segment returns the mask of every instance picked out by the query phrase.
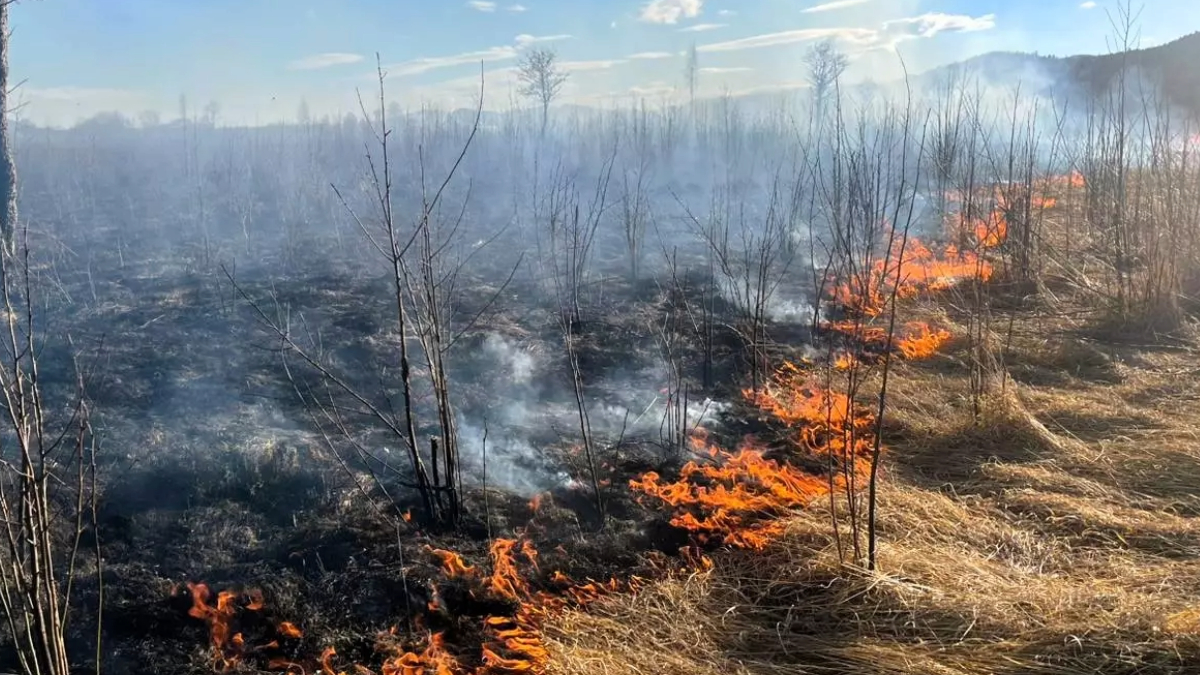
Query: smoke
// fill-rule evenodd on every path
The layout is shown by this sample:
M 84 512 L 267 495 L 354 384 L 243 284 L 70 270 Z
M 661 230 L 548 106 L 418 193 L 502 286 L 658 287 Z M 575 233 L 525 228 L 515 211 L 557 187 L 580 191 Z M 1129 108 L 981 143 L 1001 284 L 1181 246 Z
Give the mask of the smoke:
M 786 324 L 803 324 L 812 321 L 814 310 L 810 297 L 797 289 L 798 284 L 792 283 L 786 284 L 772 280 L 767 280 L 767 286 L 760 299 L 760 286 L 757 280 L 746 275 L 741 278 L 734 279 L 727 276 L 719 276 L 715 281 L 717 293 L 727 302 L 734 306 L 742 313 L 747 316 L 754 313 L 756 304 L 761 300 L 765 317 L 770 321 Z M 804 273 L 801 282 L 807 285 L 811 277 L 811 271 Z
M 565 473 L 555 470 L 545 455 L 537 449 L 531 439 L 542 424 L 549 409 L 537 380 L 543 372 L 544 362 L 539 359 L 532 346 L 522 345 L 496 333 L 489 333 L 479 347 L 480 366 L 473 379 L 486 388 L 489 401 L 486 412 L 469 418 L 460 412 L 457 427 L 460 452 L 468 473 L 490 487 L 498 487 L 529 496 L 567 483 L 571 479 Z
M 579 411 L 569 384 L 555 380 L 563 374 L 552 372 L 550 359 L 532 346 L 493 332 L 481 341 L 474 360 L 480 363 L 471 374 L 474 385 L 486 388 L 487 405 L 467 413 L 459 411 L 458 430 L 460 451 L 465 471 L 474 482 L 528 496 L 574 484 L 572 477 L 558 466 L 546 449 L 568 437 L 570 444 L 579 442 Z M 621 440 L 656 443 L 666 439 L 664 419 L 671 402 L 670 377 L 665 363 L 655 363 L 644 367 L 624 369 L 585 383 L 586 408 L 594 444 L 600 452 Z M 686 408 L 688 428 L 713 425 L 730 404 L 702 396 L 689 397 Z

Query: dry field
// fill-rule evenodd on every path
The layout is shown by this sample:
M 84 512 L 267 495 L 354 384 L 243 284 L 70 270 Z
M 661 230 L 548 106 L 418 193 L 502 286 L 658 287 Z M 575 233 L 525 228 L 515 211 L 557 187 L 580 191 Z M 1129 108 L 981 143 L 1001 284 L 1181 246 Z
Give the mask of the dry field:
M 1200 383 L 1193 340 L 1172 339 L 1169 346 L 1104 342 L 1059 319 L 1016 319 L 1007 364 L 1011 378 L 974 420 L 964 357 L 953 342 L 929 361 L 896 365 L 888 415 L 886 478 L 881 495 L 881 543 L 877 573 L 839 565 L 826 509 L 815 508 L 788 518 L 786 535 L 763 552 L 714 554 L 712 570 L 681 574 L 642 593 L 564 616 L 550 625 L 552 673 L 870 673 L 874 674 L 1181 673 L 1200 666 L 1200 451 L 1195 420 L 1200 418 Z

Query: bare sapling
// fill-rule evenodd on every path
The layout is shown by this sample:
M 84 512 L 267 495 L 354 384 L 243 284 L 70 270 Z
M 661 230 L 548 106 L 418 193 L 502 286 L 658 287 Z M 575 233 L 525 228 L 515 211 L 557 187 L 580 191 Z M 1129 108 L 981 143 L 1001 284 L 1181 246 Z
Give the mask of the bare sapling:
M 461 268 L 445 260 L 466 208 L 456 210 L 456 217 L 444 231 L 439 217 L 442 201 L 473 142 L 482 112 L 482 93 L 473 126 L 445 176 L 432 186 L 426 184 L 424 150 L 418 149 L 421 174 L 421 206 L 411 227 L 404 227 L 395 213 L 390 121 L 385 104 L 384 70 L 378 65 L 378 109 L 373 116 L 361 105 L 363 119 L 371 126 L 377 151 L 367 150 L 368 186 L 376 212 L 370 219 L 359 214 L 335 185 L 332 189 L 369 244 L 387 263 L 396 322 L 399 410 L 385 391 L 381 400 L 364 393 L 325 361 L 317 348 L 309 347 L 303 336 L 312 332 L 301 317 L 294 318 L 284 307 L 270 315 L 230 277 L 238 291 L 252 305 L 264 325 L 280 341 L 284 355 L 293 355 L 316 374 L 320 387 L 302 381 L 285 361 L 284 370 L 329 446 L 349 474 L 349 458 L 368 473 L 373 484 L 391 500 L 387 482 L 400 477 L 400 485 L 416 489 L 429 522 L 453 528 L 460 523 L 463 480 L 455 418 L 446 366 L 447 353 L 463 332 L 454 333 L 451 320 L 454 281 Z M 397 467 L 384 452 L 366 446 L 353 431 L 345 411 L 350 410 L 379 425 L 404 446 L 408 467 Z M 432 396 L 437 433 L 424 442 L 419 436 L 418 385 L 413 379 L 418 359 Z M 348 458 L 339 448 L 346 444 L 354 451 Z M 338 401 L 339 396 L 349 399 L 346 405 Z
M 68 622 L 85 527 L 96 528 L 96 469 L 95 452 L 81 375 L 73 399 L 61 407 L 41 383 L 38 356 L 44 345 L 35 310 L 35 274 L 32 269 L 27 227 L 18 243 L 17 174 L 9 125 L 9 13 L 13 0 L 0 1 L 0 291 L 7 328 L 1 341 L 4 365 L 0 367 L 0 501 L 4 540 L 0 548 L 0 606 L 20 667 L 25 675 L 69 675 L 72 666 L 67 641 Z M 96 673 L 101 672 L 100 629 L 102 607 L 97 608 Z M 96 536 L 96 581 L 100 582 L 99 540 Z
M 650 173 L 650 161 L 646 153 L 649 150 L 639 143 L 640 147 L 637 151 L 637 165 L 623 173 L 620 200 L 620 213 L 626 249 L 629 259 L 629 279 L 631 284 L 636 284 L 640 277 L 644 243 L 649 223 L 652 217 L 648 185 L 652 177 Z
M 874 568 L 877 548 L 877 512 L 882 423 L 886 413 L 888 380 L 897 329 L 897 303 L 920 183 L 925 131 L 916 139 L 911 107 L 889 110 L 851 126 L 842 117 L 839 104 L 831 135 L 826 139 L 828 163 L 817 188 L 823 220 L 830 224 L 822 250 L 828 259 L 829 286 L 836 290 L 835 297 L 849 301 L 842 317 L 831 317 L 838 329 L 829 332 L 823 389 L 828 393 L 823 405 L 826 428 L 842 436 L 829 442 L 827 461 L 830 516 L 840 559 Z M 849 421 L 857 416 L 856 407 L 871 379 L 880 379 L 871 429 Z M 844 513 L 848 546 L 842 539 Z M 881 331 L 881 338 L 867 336 Z
M 82 375 L 77 377 L 77 387 L 70 401 L 62 401 L 42 387 L 38 357 L 43 345 L 34 299 L 37 285 L 31 268 L 27 231 L 23 231 L 14 254 L 3 254 L 0 263 L 0 293 L 8 327 L 0 341 L 4 364 L 0 371 L 0 514 L 3 525 L 3 542 L 0 546 L 0 605 L 22 671 L 27 675 L 70 675 L 72 661 L 67 642 L 68 623 L 72 612 L 73 588 L 79 576 L 84 530 L 96 531 L 96 459 Z M 97 641 L 96 668 L 100 673 L 100 649 Z M 102 608 L 98 608 L 96 618 L 98 631 Z
M 745 206 L 734 206 L 729 195 L 714 196 L 714 207 L 707 222 L 703 222 L 684 207 L 691 224 L 710 252 L 718 283 L 724 287 L 739 311 L 737 332 L 745 346 L 749 362 L 748 375 L 752 389 L 757 391 L 765 384 L 768 367 L 767 334 L 770 307 L 796 256 L 788 242 L 797 221 L 801 203 L 794 181 L 799 181 L 799 174 L 786 176 L 781 166 L 773 176 L 764 213 L 749 214 Z
M 659 347 L 667 381 L 665 391 L 666 399 L 659 431 L 660 440 L 669 458 L 676 459 L 684 455 L 687 450 L 693 428 L 689 428 L 689 415 L 690 393 L 683 351 L 686 337 L 690 331 L 694 335 L 701 327 L 688 302 L 688 290 L 685 280 L 680 278 L 676 251 L 664 252 L 670 271 L 670 286 L 659 289 L 667 298 L 667 310 L 663 315 L 661 322 L 655 326 L 655 337 Z
M 893 265 L 898 269 L 903 269 L 911 231 L 914 224 L 916 198 L 922 175 L 922 162 L 928 131 L 928 121 L 924 126 L 917 146 L 913 152 L 913 122 L 909 106 L 900 122 L 900 139 L 899 175 L 894 177 L 894 193 L 886 199 L 884 209 L 892 209 L 888 219 L 894 225 L 889 229 L 884 264 L 885 269 Z M 882 438 L 887 405 L 888 389 L 897 329 L 897 305 L 902 279 L 897 279 L 888 298 L 888 313 L 885 343 L 869 463 L 866 530 L 867 544 L 867 569 L 875 570 L 878 563 L 878 491 L 882 452 Z M 909 169 L 910 152 L 915 156 L 915 167 L 910 175 Z
M 606 517 L 605 502 L 600 483 L 596 444 L 589 415 L 584 377 L 579 358 L 579 342 L 582 337 L 584 326 L 581 293 L 589 275 L 591 253 L 603 216 L 608 207 L 608 192 L 613 162 L 611 156 L 602 168 L 585 211 L 581 212 L 580 197 L 573 184 L 557 193 L 566 200 L 551 211 L 555 219 L 549 223 L 554 287 L 558 306 L 557 316 L 562 333 L 578 420 L 582 447 L 600 524 L 604 524 Z

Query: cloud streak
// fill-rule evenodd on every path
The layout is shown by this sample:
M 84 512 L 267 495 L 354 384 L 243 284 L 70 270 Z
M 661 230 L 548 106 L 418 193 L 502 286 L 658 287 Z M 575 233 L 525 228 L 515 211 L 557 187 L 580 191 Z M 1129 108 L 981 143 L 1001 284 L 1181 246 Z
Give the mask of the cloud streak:
M 534 44 L 549 42 L 553 42 L 572 39 L 573 35 L 565 34 L 542 36 L 536 36 L 528 34 L 522 34 L 517 36 L 514 40 L 518 47 L 525 47 Z
M 679 32 L 705 32 L 715 30 L 726 27 L 729 24 L 719 23 L 700 23 L 685 28 L 679 29 Z
M 698 17 L 702 11 L 704 0 L 651 0 L 642 7 L 639 19 L 644 22 L 659 24 L 677 24 L 680 19 L 688 19 Z
M 927 13 L 919 16 L 887 21 L 878 28 L 805 28 L 764 34 L 698 46 L 697 52 L 729 52 L 783 46 L 818 40 L 833 39 L 863 50 L 895 47 L 899 43 L 913 39 L 930 39 L 942 33 L 978 32 L 993 29 L 996 25 L 994 13 L 977 17 L 939 13 Z
M 858 44 L 869 44 L 877 38 L 879 31 L 865 28 L 807 28 L 764 34 L 698 46 L 697 52 L 728 52 L 789 45 L 810 41 L 832 38 Z
M 995 14 L 989 14 L 978 17 L 973 17 L 966 15 L 953 15 L 942 13 L 928 13 L 920 16 L 890 21 L 884 23 L 883 31 L 888 34 L 900 36 L 904 35 L 925 38 L 931 38 L 943 32 L 977 32 L 995 28 Z
M 634 60 L 654 60 L 671 58 L 675 56 L 674 53 L 662 51 L 650 51 L 646 52 L 641 52 L 630 55 L 627 59 Z
M 363 55 L 351 53 L 323 53 L 307 56 L 293 61 L 288 64 L 288 70 L 316 70 L 357 63 L 363 60 Z
M 496 8 L 496 2 L 485 0 L 470 0 L 464 4 L 469 7 L 479 12 L 490 13 L 495 12 Z
M 627 62 L 623 59 L 611 59 L 609 60 L 569 61 L 560 62 L 559 66 L 563 71 L 570 72 L 576 72 L 602 70 L 606 70 Z
M 402 76 L 409 76 L 421 74 L 439 69 L 469 64 L 489 63 L 513 59 L 517 57 L 518 51 L 514 46 L 501 46 L 487 49 L 439 57 L 422 57 L 385 66 L 385 70 L 391 75 Z
M 564 34 L 541 36 L 522 34 L 515 37 L 512 45 L 495 46 L 487 49 L 467 52 L 452 55 L 431 57 L 421 57 L 383 66 L 390 75 L 403 77 L 418 75 L 436 70 L 470 64 L 493 63 L 515 59 L 520 55 L 520 50 L 535 44 L 572 39 L 571 35 Z
M 870 0 L 833 0 L 833 1 L 820 4 L 806 8 L 801 10 L 801 13 L 816 13 L 832 11 L 843 9 L 864 4 Z

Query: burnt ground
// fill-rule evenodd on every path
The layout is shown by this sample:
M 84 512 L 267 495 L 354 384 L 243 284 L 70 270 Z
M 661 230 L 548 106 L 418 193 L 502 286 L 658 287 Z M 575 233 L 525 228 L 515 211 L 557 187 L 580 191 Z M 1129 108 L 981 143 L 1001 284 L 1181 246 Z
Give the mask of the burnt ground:
M 94 672 L 95 609 L 102 604 L 104 673 L 207 672 L 212 668 L 206 625 L 186 614 L 192 602 L 184 584 L 199 580 L 218 590 L 262 589 L 265 609 L 240 613 L 237 626 L 251 646 L 269 643 L 280 620 L 295 622 L 305 635 L 247 658 L 247 664 L 263 668 L 271 657 L 306 663 L 331 645 L 346 660 L 370 664 L 378 633 L 408 626 L 413 607 L 426 606 L 430 580 L 443 578 L 429 547 L 458 551 L 469 562 L 486 566 L 489 538 L 522 534 L 541 550 L 540 572 L 529 571 L 536 587 L 553 588 L 549 575 L 558 569 L 578 580 L 647 573 L 647 552 L 676 555 L 688 538 L 634 502 L 627 481 L 649 470 L 669 473 L 685 459 L 660 443 L 664 370 L 655 333 L 685 295 L 698 307 L 707 284 L 693 277 L 671 292 L 648 280 L 633 285 L 619 276 L 605 277 L 603 291 L 590 293 L 586 320 L 577 328 L 608 518 L 602 528 L 588 491 L 559 323 L 536 279 L 517 277 L 505 288 L 472 279 L 458 305 L 460 326 L 480 317 L 456 344 L 450 358 L 457 405 L 468 430 L 491 424 L 489 485 L 480 485 L 477 438 L 464 431 L 464 452 L 471 471 L 463 528 L 453 533 L 422 527 L 419 503 L 399 475 L 387 478 L 392 503 L 377 489 L 360 490 L 363 467 L 351 460 L 344 439 L 323 440 L 296 391 L 320 379 L 291 357 L 294 381 L 285 376 L 279 339 L 264 324 L 264 316 L 289 324 L 313 354 L 374 401 L 396 400 L 395 318 L 386 277 L 333 270 L 256 278 L 214 270 L 202 273 L 124 266 L 121 278 L 86 281 L 61 274 L 64 289 L 89 288 L 93 302 L 65 302 L 46 321 L 76 346 L 93 375 L 88 387 L 100 439 L 102 470 L 99 535 L 102 554 L 102 585 L 95 578 L 95 557 L 85 553 L 70 636 L 80 671 Z M 692 387 L 696 407 L 719 419 L 723 402 L 737 413 L 737 381 L 746 369 L 731 307 L 719 302 L 711 388 Z M 441 588 L 446 613 L 428 618 L 467 659 L 478 654 L 478 618 L 506 609 L 483 605 L 451 582 Z M 44 356 L 47 387 L 67 387 L 72 376 L 66 340 L 49 340 Z M 399 447 L 368 418 L 347 412 L 347 432 L 366 445 Z M 685 332 L 679 351 L 693 381 L 701 382 L 702 340 Z M 805 334 L 794 324 L 774 327 L 782 343 Z M 414 522 L 397 529 L 393 513 L 415 511 Z M 725 428 L 731 442 L 747 430 L 743 426 Z M 535 510 L 530 498 L 546 493 Z

